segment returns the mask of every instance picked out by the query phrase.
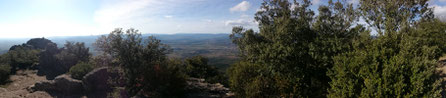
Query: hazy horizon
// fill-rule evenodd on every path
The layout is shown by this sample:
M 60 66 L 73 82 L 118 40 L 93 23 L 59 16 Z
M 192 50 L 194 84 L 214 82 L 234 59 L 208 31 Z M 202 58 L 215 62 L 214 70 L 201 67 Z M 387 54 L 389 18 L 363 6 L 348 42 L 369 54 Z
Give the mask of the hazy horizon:
M 27 38 L 40 37 L 63 36 L 82 36 L 106 34 L 112 31 L 116 28 L 121 28 L 125 29 L 132 28 L 140 30 L 142 33 L 173 34 L 190 32 L 197 33 L 230 33 L 233 26 L 242 26 L 248 28 L 258 29 L 257 24 L 254 20 L 254 14 L 259 11 L 262 0 L 235 0 L 231 1 L 223 0 L 161 0 L 163 1 L 155 0 L 37 0 L 2 0 L 0 3 L 0 12 L 5 13 L 0 16 L 1 38 Z M 441 18 L 446 17 L 446 0 L 430 0 L 430 7 L 434 7 L 434 14 Z M 326 4 L 325 0 L 310 0 L 314 3 L 309 7 L 317 13 L 317 6 Z M 357 0 L 346 0 L 350 3 L 357 5 L 360 2 Z

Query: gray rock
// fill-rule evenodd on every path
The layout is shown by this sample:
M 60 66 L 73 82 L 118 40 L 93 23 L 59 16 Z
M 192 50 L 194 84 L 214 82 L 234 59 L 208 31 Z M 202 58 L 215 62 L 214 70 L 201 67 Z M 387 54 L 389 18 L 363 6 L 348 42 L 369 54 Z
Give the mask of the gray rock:
M 214 84 L 206 83 L 204 79 L 192 78 L 188 78 L 187 81 L 188 86 L 186 88 L 187 91 L 190 91 L 187 95 L 188 98 L 230 98 L 234 97 L 234 93 L 230 92 L 229 88 L 224 87 L 222 84 L 218 83 Z
M 54 80 L 50 80 L 42 81 L 38 82 L 31 87 L 30 88 L 31 91 L 45 91 L 51 93 L 59 93 L 64 95 L 81 94 L 82 94 L 84 90 L 83 89 L 82 81 L 74 79 L 73 79 L 68 75 L 59 75 L 61 76 L 57 76 Z
M 9 91 L 5 88 L 0 87 L 0 93 L 5 92 Z
M 97 68 L 85 75 L 82 80 L 84 88 L 85 88 L 88 97 L 97 98 L 105 98 L 109 93 L 113 92 L 113 87 L 115 87 L 117 86 L 112 84 L 108 81 L 114 81 L 110 79 L 114 79 L 120 75 L 115 71 L 111 71 L 114 69 L 107 67 L 103 67 L 101 68 Z

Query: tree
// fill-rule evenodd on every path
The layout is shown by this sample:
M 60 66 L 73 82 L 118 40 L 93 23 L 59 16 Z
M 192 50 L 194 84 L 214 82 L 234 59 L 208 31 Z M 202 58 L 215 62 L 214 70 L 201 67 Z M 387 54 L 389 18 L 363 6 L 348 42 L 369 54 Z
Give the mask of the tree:
M 9 50 L 8 53 L 5 54 L 9 56 L 9 65 L 12 67 L 11 70 L 14 73 L 16 70 L 21 69 L 26 69 L 35 68 L 39 61 L 39 57 L 38 55 L 40 52 L 40 50 L 29 48 L 31 47 L 27 47 L 23 45 L 21 46 L 15 46 L 13 50 Z
M 4 84 L 6 81 L 7 79 L 8 81 L 11 71 L 10 73 L 11 69 L 11 67 L 12 66 L 8 65 L 10 60 L 9 59 L 7 54 L 2 54 L 4 55 L 0 55 L 0 84 Z
M 46 75 L 48 79 L 52 79 L 59 75 L 63 74 L 68 72 L 70 68 L 80 62 L 89 62 L 89 60 L 91 55 L 89 52 L 89 48 L 85 47 L 85 45 L 82 41 L 82 43 L 76 42 L 77 43 L 71 42 L 66 42 L 65 47 L 61 48 L 57 48 L 57 44 L 52 43 L 48 44 L 44 51 L 40 54 L 39 63 L 40 67 L 39 70 L 39 74 Z
M 215 67 L 208 65 L 208 59 L 204 57 L 200 56 L 193 56 L 195 57 L 187 58 L 185 61 L 187 72 L 188 75 L 192 77 L 201 78 L 210 78 L 218 75 L 218 72 Z
M 9 79 L 10 75 L 11 67 L 9 65 L 3 64 L 0 63 L 0 84 L 4 84 L 6 81 L 7 80 Z
M 231 86 L 238 96 L 247 97 L 259 97 L 263 96 L 274 97 L 325 97 L 328 88 L 330 79 L 326 74 L 328 70 L 334 65 L 333 56 L 350 51 L 353 39 L 364 29 L 361 25 L 354 24 L 358 19 L 352 5 L 342 1 L 335 2 L 329 1 L 328 5 L 324 5 L 319 8 L 319 15 L 314 17 L 314 12 L 308 8 L 311 4 L 309 0 L 305 0 L 301 3 L 295 1 L 290 3 L 289 0 L 271 0 L 263 3 L 260 11 L 256 13 L 255 19 L 259 24 L 259 32 L 254 32 L 254 30 L 247 30 L 241 27 L 234 27 L 233 32 L 230 36 L 233 41 L 239 48 L 242 57 L 242 61 L 233 65 L 229 70 Z
M 77 43 L 71 42 L 65 42 L 67 43 L 63 46 L 65 47 L 61 49 L 61 52 L 55 55 L 58 60 L 60 61 L 61 65 L 58 66 L 64 67 L 63 68 L 64 70 L 62 71 L 66 72 L 73 66 L 80 62 L 89 62 L 91 55 L 89 52 L 89 48 L 85 47 L 85 44 L 82 42 L 75 42 Z
M 163 44 L 158 40 L 152 36 L 148 37 L 148 39 L 142 39 L 141 35 L 138 31 L 134 29 L 130 29 L 124 32 L 122 29 L 116 29 L 107 36 L 102 36 L 98 39 L 94 45 L 98 48 L 97 49 L 111 56 L 118 63 L 117 67 L 123 70 L 125 80 L 126 80 L 125 87 L 127 91 L 131 96 L 172 97 L 178 97 L 182 95 L 184 91 L 185 82 L 184 75 L 179 71 L 178 67 L 170 67 L 175 65 L 175 63 L 170 63 L 166 56 L 166 55 L 170 50 L 167 45 Z
M 399 0 L 384 1 L 374 0 L 362 0 L 359 7 L 361 15 L 371 26 L 373 30 L 378 32 L 378 36 L 374 38 L 368 35 L 369 31 L 354 40 L 353 47 L 353 51 L 336 56 L 334 59 L 335 64 L 329 74 L 331 79 L 328 97 L 422 97 L 440 97 L 441 87 L 440 83 L 441 79 L 436 72 L 437 59 L 444 53 L 444 36 L 446 36 L 445 28 L 441 27 L 446 25 L 433 18 L 431 8 L 427 8 L 427 0 L 419 0 L 415 1 Z
M 41 51 L 45 50 L 45 47 L 49 44 L 54 44 L 54 43 L 47 39 L 43 38 L 34 38 L 29 40 L 28 40 L 26 44 L 25 43 L 20 45 L 15 45 L 11 47 L 7 54 L 10 61 L 8 61 L 8 62 L 11 67 L 11 72 L 15 73 L 17 71 L 15 70 L 24 69 L 34 69 L 38 67 L 39 59 L 39 55 Z

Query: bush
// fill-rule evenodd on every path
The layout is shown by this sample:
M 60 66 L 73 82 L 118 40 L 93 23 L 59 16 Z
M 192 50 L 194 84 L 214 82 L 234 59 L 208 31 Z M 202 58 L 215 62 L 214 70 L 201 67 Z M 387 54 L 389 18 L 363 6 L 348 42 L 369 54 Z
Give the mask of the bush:
M 9 65 L 1 64 L 0 65 L 0 83 L 2 84 L 7 80 L 9 79 L 10 71 L 11 67 Z
M 81 62 L 70 68 L 69 73 L 70 74 L 72 78 L 81 80 L 83 77 L 84 76 L 88 73 L 94 69 L 92 65 L 93 64 L 82 62 Z

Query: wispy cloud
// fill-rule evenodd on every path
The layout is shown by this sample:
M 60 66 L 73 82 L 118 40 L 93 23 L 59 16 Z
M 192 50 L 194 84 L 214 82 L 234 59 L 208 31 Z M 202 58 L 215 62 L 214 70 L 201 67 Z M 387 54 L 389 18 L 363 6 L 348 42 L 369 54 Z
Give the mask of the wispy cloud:
M 242 2 L 233 7 L 229 9 L 231 12 L 242 12 L 247 11 L 250 7 L 251 6 L 249 2 L 247 1 L 242 1 Z

